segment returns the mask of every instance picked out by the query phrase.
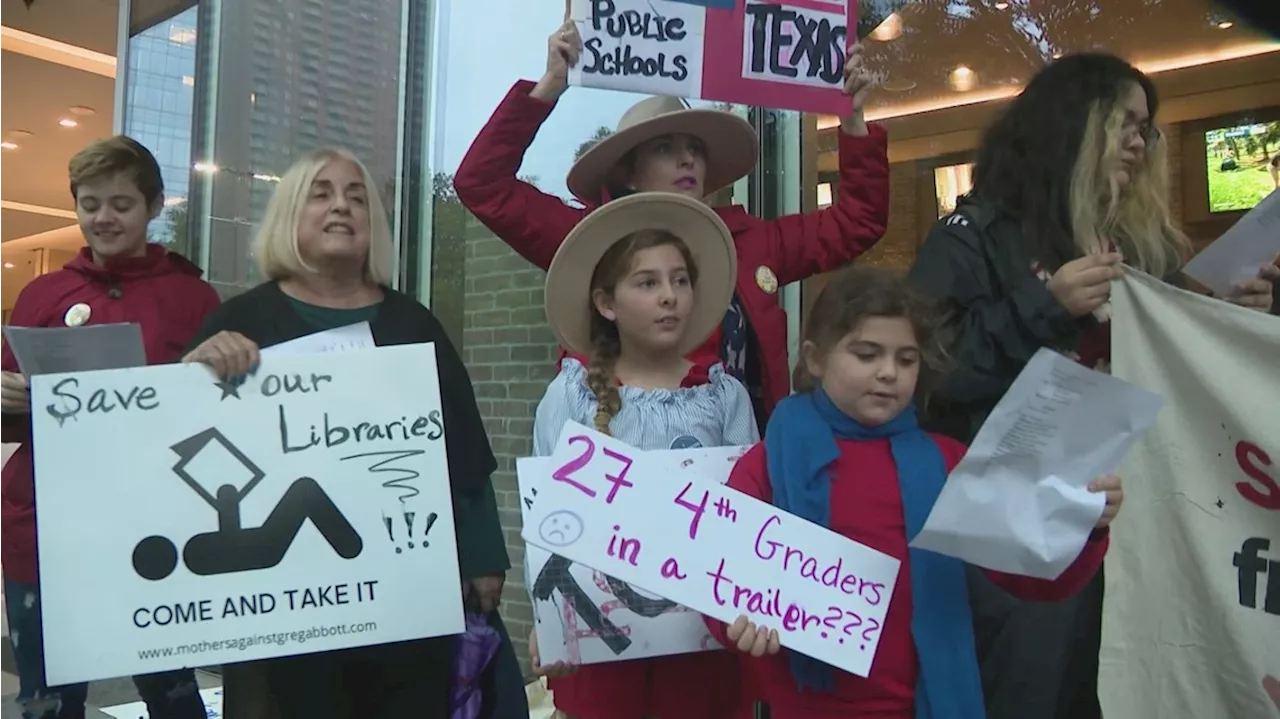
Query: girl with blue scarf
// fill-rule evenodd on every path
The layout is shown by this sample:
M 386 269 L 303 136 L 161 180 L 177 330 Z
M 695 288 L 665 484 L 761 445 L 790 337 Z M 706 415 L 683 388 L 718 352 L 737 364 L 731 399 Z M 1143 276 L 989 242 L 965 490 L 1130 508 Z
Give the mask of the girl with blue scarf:
M 736 489 L 901 560 L 903 570 L 894 589 L 873 667 L 865 679 L 792 651 L 780 651 L 778 629 L 753 625 L 744 615 L 730 626 L 707 618 L 709 628 L 721 643 L 746 654 L 743 680 L 771 706 L 771 719 L 983 719 L 985 714 L 962 561 L 907 546 L 922 527 L 948 474 L 966 452 L 963 444 L 920 430 L 912 400 L 939 366 L 942 353 L 931 308 L 916 297 L 901 278 L 873 270 L 852 268 L 842 271 L 822 290 L 807 319 L 795 394 L 778 405 L 766 429 L 765 439 L 740 460 L 728 484 Z M 1081 556 L 1055 581 L 988 572 L 992 579 L 1015 597 L 1054 602 L 1078 592 L 1099 569 L 1108 547 L 1107 529 L 1123 501 L 1119 477 L 1102 477 L 1090 489 L 1106 493 L 1106 508 Z

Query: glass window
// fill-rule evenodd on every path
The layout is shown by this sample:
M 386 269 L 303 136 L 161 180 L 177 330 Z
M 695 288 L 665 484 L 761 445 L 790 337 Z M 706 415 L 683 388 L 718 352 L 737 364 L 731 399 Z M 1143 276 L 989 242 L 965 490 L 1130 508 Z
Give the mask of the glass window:
M 174 250 L 190 256 L 192 252 L 187 192 L 191 162 L 189 131 L 192 123 L 194 78 L 196 62 L 196 29 L 198 25 L 198 8 L 192 7 L 172 17 L 135 33 L 129 40 L 129 74 L 126 81 L 125 133 L 133 137 L 153 152 L 160 166 L 166 189 L 165 209 L 150 225 L 149 232 L 152 240 L 169 244 Z
M 251 253 L 252 236 L 279 178 L 303 153 L 325 146 L 346 147 L 368 165 L 390 214 L 397 212 L 400 98 L 402 7 L 415 4 L 392 0 L 355 0 L 338 4 L 317 0 L 281 0 L 277 2 L 233 2 L 206 0 L 174 21 L 195 34 L 188 64 L 160 65 L 170 76 L 162 86 L 168 95 L 164 103 L 186 107 L 186 123 L 165 121 L 165 127 L 181 128 L 190 150 L 180 163 L 190 177 L 190 253 L 205 267 L 207 279 L 225 295 L 239 292 L 259 282 Z M 170 49 L 175 62 L 185 55 Z
M 897 270 L 908 269 L 927 231 L 971 186 L 972 161 L 983 131 L 1004 105 L 1041 66 L 1067 53 L 1096 49 L 1119 54 L 1152 76 L 1162 97 L 1161 121 L 1171 157 L 1174 214 L 1200 243 L 1214 239 L 1242 212 L 1214 210 L 1214 189 L 1225 185 L 1218 174 L 1253 182 L 1251 198 L 1275 186 L 1264 171 L 1224 170 L 1222 162 L 1206 168 L 1205 155 L 1222 154 L 1221 128 L 1256 127 L 1259 139 L 1280 114 L 1265 87 L 1280 78 L 1279 45 L 1221 13 L 1210 0 L 1175 2 L 955 2 L 947 0 L 879 0 L 861 4 L 860 37 L 864 38 L 867 62 L 881 82 L 869 101 L 867 119 L 881 122 L 889 130 L 892 198 L 889 228 L 884 238 L 861 262 Z M 837 194 L 836 117 L 807 116 L 802 144 L 805 209 L 831 202 Z M 1250 161 L 1257 165 L 1267 152 L 1260 140 Z M 815 291 L 826 279 L 814 278 L 805 291 Z

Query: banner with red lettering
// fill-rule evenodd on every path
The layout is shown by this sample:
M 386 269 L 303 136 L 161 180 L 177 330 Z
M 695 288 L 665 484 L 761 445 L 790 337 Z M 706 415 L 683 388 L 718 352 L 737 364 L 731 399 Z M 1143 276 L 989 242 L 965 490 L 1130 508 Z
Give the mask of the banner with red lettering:
M 1112 289 L 1113 372 L 1123 379 L 1165 396 L 1168 402 L 1155 427 L 1130 452 L 1124 468 L 1126 507 L 1113 527 L 1108 561 L 1100 691 L 1105 715 L 1127 719 L 1167 719 L 1171 717 L 1280 717 L 1280 318 L 1177 289 L 1132 270 Z
M 857 0 L 569 0 L 569 16 L 576 25 L 584 45 L 580 60 L 568 76 L 573 85 L 803 111 L 844 115 L 849 109 L 849 100 L 841 93 L 846 42 L 856 34 Z

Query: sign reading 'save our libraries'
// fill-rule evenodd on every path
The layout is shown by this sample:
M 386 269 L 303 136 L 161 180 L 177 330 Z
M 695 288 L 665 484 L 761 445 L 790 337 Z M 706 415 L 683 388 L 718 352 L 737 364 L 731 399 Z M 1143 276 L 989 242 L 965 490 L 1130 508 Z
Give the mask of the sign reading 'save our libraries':
M 525 511 L 524 540 L 646 592 L 725 622 L 746 614 L 753 622 L 778 631 L 783 645 L 860 676 L 868 676 L 900 569 L 899 560 L 701 476 L 673 475 L 666 463 L 616 439 L 572 422 L 566 423 L 538 487 L 537 500 Z
M 459 573 L 434 346 L 427 344 L 312 355 L 264 355 L 260 369 L 240 385 L 218 381 L 205 366 L 177 364 L 130 369 L 36 376 L 31 382 L 45 658 L 50 685 L 448 635 L 463 630 Z
M 856 33 L 857 0 L 570 0 L 569 13 L 584 43 L 580 61 L 569 73 L 570 83 L 583 86 L 842 115 L 849 110 L 849 99 L 841 93 L 846 46 Z

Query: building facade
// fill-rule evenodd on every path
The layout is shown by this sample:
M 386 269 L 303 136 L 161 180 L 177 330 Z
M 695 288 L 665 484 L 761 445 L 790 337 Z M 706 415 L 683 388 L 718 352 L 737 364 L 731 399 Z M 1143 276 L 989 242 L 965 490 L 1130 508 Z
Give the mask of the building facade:
M 563 21 L 561 3 L 378 0 L 242 2 L 205 0 L 130 40 L 123 126 L 159 153 L 172 194 L 185 198 L 179 220 L 165 225 L 171 242 L 201 264 L 224 296 L 257 284 L 251 253 L 252 234 L 279 177 L 304 152 L 331 144 L 349 148 L 369 165 L 389 210 L 399 249 L 398 287 L 416 296 L 440 317 L 469 368 L 499 467 L 494 479 L 514 567 L 508 578 L 503 609 L 514 637 L 523 643 L 533 620 L 524 585 L 515 460 L 529 453 L 534 409 L 555 369 L 556 348 L 543 316 L 543 273 L 518 256 L 459 205 L 451 177 L 478 131 L 517 80 L 539 78 L 546 63 L 547 38 Z M 1207 0 L 1167 3 L 1154 12 L 1140 0 L 1115 0 L 1104 12 L 1036 13 L 1044 3 L 865 2 L 859 30 L 881 84 L 867 111 L 890 131 L 892 202 L 887 236 L 860 262 L 905 270 L 929 228 L 967 188 L 969 166 L 983 129 L 1037 67 L 1063 53 L 1100 47 L 1122 54 L 1153 74 L 1164 98 L 1165 141 L 1170 142 L 1176 214 L 1202 242 L 1217 236 L 1249 206 L 1246 198 L 1224 210 L 1215 193 L 1228 151 L 1248 163 L 1280 151 L 1280 71 L 1275 44 L 1216 14 Z M 820 209 L 834 200 L 837 123 L 833 117 L 736 107 L 760 132 L 761 162 L 753 173 L 733 187 L 729 198 L 762 218 Z M 546 192 L 568 199 L 564 177 L 580 148 L 610 131 L 637 95 L 571 87 L 525 152 L 520 175 Z M 824 281 L 819 278 L 783 290 L 794 345 L 805 305 Z

